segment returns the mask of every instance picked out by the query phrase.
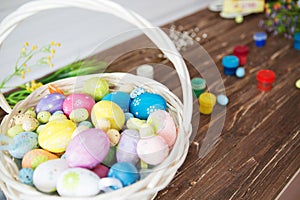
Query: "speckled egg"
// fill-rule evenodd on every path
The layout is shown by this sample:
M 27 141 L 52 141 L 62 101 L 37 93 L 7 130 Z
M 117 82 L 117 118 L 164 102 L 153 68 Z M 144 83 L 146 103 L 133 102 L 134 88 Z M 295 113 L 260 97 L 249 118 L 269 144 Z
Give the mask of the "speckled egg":
M 165 141 L 161 136 L 158 135 L 153 137 L 140 139 L 137 145 L 137 153 L 141 160 L 148 164 L 153 165 L 155 165 L 159 164 L 165 160 L 169 153 L 169 147 Z
M 25 154 L 22 160 L 22 168 L 30 168 L 34 169 L 39 165 L 42 163 L 52 159 L 58 159 L 57 155 L 51 153 L 42 149 L 33 149 Z
M 163 110 L 158 110 L 150 114 L 146 122 L 154 127 L 156 133 L 160 135 L 167 143 L 171 148 L 175 142 L 177 137 L 177 133 L 175 124 L 173 120 L 173 119 L 169 113 Z
M 128 112 L 129 110 L 130 100 L 131 102 L 130 95 L 127 93 L 119 91 L 115 91 L 115 92 L 110 93 L 103 97 L 102 100 L 106 100 L 111 101 L 115 103 L 121 107 L 121 108 L 124 112 Z
M 110 169 L 108 173 L 108 177 L 110 177 L 118 179 L 122 182 L 122 184 L 124 187 L 132 184 L 139 180 L 140 177 L 138 171 L 134 165 L 130 163 L 126 162 L 117 162 L 119 163 L 115 163 Z
M 38 113 L 42 111 L 47 111 L 51 113 L 51 114 L 59 110 L 62 110 L 63 106 L 63 101 L 64 103 L 65 96 L 59 93 L 52 93 L 47 95 L 41 99 L 40 100 L 37 105 L 35 109 L 36 113 Z
M 88 197 L 93 196 L 99 193 L 100 191 L 99 187 L 98 186 L 100 179 L 97 174 L 87 169 L 81 168 L 73 168 L 65 171 L 60 175 L 57 181 L 57 190 L 60 196 L 67 197 Z
M 53 159 L 55 160 L 50 160 L 45 162 L 41 164 L 34 170 L 33 177 L 33 182 L 36 188 L 41 191 L 44 192 L 48 193 L 56 191 L 56 186 L 59 175 L 69 168 L 65 159 Z
M 8 129 L 7 134 L 8 136 L 13 138 L 13 137 L 22 132 L 24 132 L 24 130 L 22 126 L 23 125 L 16 125 Z
M 116 104 L 111 101 L 102 100 L 104 101 L 100 101 L 95 104 L 92 110 L 91 117 L 93 123 L 95 127 L 97 127 L 98 121 L 102 119 L 106 119 L 110 121 L 111 127 L 109 127 L 117 130 L 121 130 L 125 122 L 125 116 L 123 110 Z
M 20 159 L 28 152 L 33 149 L 36 149 L 38 146 L 38 137 L 36 133 L 32 132 L 24 132 L 20 133 L 13 138 L 13 142 L 10 147 L 9 151 L 10 155 L 14 157 L 14 158 L 18 158 Z
M 83 108 L 87 110 L 90 115 L 93 105 L 94 107 L 95 101 L 90 95 L 78 93 L 74 93 L 69 95 L 65 98 L 65 99 L 63 103 L 63 112 L 68 116 L 70 115 L 72 111 L 81 108 Z
M 33 184 L 33 176 L 34 170 L 30 168 L 24 168 L 20 169 L 18 176 L 18 180 L 22 183 L 32 186 Z
M 72 134 L 76 128 L 75 122 L 74 124 L 71 120 L 64 119 L 60 119 L 62 120 L 56 120 L 48 122 L 39 134 L 38 141 L 39 141 L 39 145 L 44 149 L 54 153 L 60 153 L 65 151 L 67 146 L 72 138 Z
M 118 163 L 119 162 L 127 162 L 131 163 L 135 165 L 139 160 L 136 149 L 137 148 L 137 144 L 140 138 L 139 136 L 139 132 L 135 130 L 127 129 L 122 132 L 120 140 L 118 145 L 116 155 Z
M 84 94 L 85 93 L 86 93 L 90 95 L 97 101 L 101 100 L 105 95 L 109 93 L 109 86 L 106 80 L 101 78 L 95 77 L 93 77 L 86 81 L 83 87 Z
M 87 120 L 89 116 L 89 112 L 84 108 L 77 108 L 79 109 L 75 109 L 70 113 L 69 118 L 74 122 L 79 123 L 79 122 Z
M 66 159 L 70 167 L 81 167 L 90 169 L 94 167 L 100 163 L 104 160 L 109 150 L 110 146 L 110 142 L 105 132 L 99 129 L 88 129 L 81 132 L 71 140 L 66 150 Z
M 138 96 L 131 101 L 130 108 L 130 112 L 137 118 L 146 120 L 150 114 L 151 113 L 157 110 L 166 110 L 167 105 L 165 99 L 161 96 L 160 95 L 147 92 L 144 93 Z

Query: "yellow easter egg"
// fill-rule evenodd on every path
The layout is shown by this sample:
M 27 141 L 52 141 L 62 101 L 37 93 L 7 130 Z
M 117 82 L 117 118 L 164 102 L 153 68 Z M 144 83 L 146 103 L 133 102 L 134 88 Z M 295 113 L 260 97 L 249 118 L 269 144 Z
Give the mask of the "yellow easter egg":
M 91 118 L 93 123 L 95 127 L 98 127 L 103 120 L 101 119 L 106 119 L 110 122 L 111 126 L 110 128 L 112 129 L 121 130 L 124 125 L 125 121 L 125 115 L 123 111 L 118 105 L 111 101 L 102 100 L 102 101 L 97 102 L 94 106 L 91 113 Z
M 48 122 L 39 134 L 38 140 L 39 144 L 42 148 L 55 153 L 60 153 L 65 151 L 68 144 L 72 138 L 72 134 L 76 128 L 76 127 L 75 123 L 70 120 L 64 119 L 59 119 L 61 120 L 56 120 Z

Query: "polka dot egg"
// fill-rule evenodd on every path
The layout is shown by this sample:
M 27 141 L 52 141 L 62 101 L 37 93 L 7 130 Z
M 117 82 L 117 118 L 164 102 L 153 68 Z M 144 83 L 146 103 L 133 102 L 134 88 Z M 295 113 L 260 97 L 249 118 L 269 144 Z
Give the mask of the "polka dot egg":
M 150 114 L 151 113 L 157 110 L 166 110 L 167 105 L 165 99 L 160 95 L 147 92 L 146 92 L 142 94 L 133 99 L 130 105 L 130 111 L 136 118 L 143 119 L 147 119 Z
M 87 113 L 91 113 L 92 107 L 94 106 L 95 102 L 95 100 L 90 96 L 85 94 L 75 93 L 73 94 L 69 94 L 71 95 L 67 96 L 63 103 L 63 109 L 64 113 L 68 116 L 70 115 L 72 111 L 77 109 L 82 108 L 86 109 L 89 112 Z
M 42 98 L 38 103 L 35 109 L 36 111 L 36 113 L 38 113 L 42 111 L 47 111 L 51 113 L 51 114 L 59 110 L 62 110 L 63 104 L 65 97 L 64 95 L 57 93 L 51 93 L 53 94 L 49 94 Z

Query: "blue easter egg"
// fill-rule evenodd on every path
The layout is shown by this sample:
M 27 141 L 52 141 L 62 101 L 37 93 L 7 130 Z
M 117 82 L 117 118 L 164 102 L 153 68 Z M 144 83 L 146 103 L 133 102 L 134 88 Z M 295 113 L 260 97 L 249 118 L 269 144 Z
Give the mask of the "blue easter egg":
M 15 158 L 21 159 L 26 153 L 33 149 L 39 148 L 38 147 L 38 137 L 36 133 L 32 132 L 23 132 L 17 135 L 13 138 L 13 142 L 10 147 L 9 151 L 10 155 L 14 157 Z
M 124 112 L 128 112 L 129 110 L 129 106 L 131 99 L 130 100 L 130 95 L 127 93 L 119 91 L 115 91 L 117 92 L 113 92 L 106 95 L 102 98 L 102 100 L 106 100 L 111 101 L 115 103 L 121 107 L 121 108 Z
M 218 104 L 223 105 L 221 106 L 226 106 L 229 102 L 229 101 L 228 97 L 222 94 L 221 94 L 217 96 L 217 100 Z
M 157 110 L 166 110 L 167 104 L 166 105 L 166 100 L 160 95 L 146 92 L 138 96 L 131 101 L 130 107 L 130 111 L 136 118 L 143 119 L 147 119 L 149 115 L 153 112 Z
M 51 113 L 51 114 L 57 111 L 61 111 L 63 108 L 63 104 L 65 97 L 64 95 L 57 93 L 52 93 L 47 95 L 41 99 L 40 100 L 37 105 L 35 109 L 36 111 L 36 113 L 38 113 L 42 111 L 47 111 Z
M 122 182 L 123 187 L 130 185 L 134 183 L 139 180 L 140 176 L 138 171 L 136 167 L 132 164 L 127 162 L 117 162 L 119 163 L 115 163 L 110 169 L 108 173 L 108 177 L 110 177 L 118 179 Z
M 34 170 L 30 168 L 23 168 L 19 171 L 18 178 L 21 183 L 23 183 L 29 185 L 33 185 L 33 174 Z

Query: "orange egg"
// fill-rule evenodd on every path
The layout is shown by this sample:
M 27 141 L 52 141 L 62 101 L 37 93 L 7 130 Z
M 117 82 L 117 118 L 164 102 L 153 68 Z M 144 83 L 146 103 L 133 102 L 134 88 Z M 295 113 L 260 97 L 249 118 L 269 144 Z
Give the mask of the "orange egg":
M 30 168 L 34 169 L 40 164 L 49 160 L 53 159 L 57 159 L 59 157 L 47 151 L 42 149 L 35 149 L 26 153 L 23 158 L 22 163 L 22 168 Z

